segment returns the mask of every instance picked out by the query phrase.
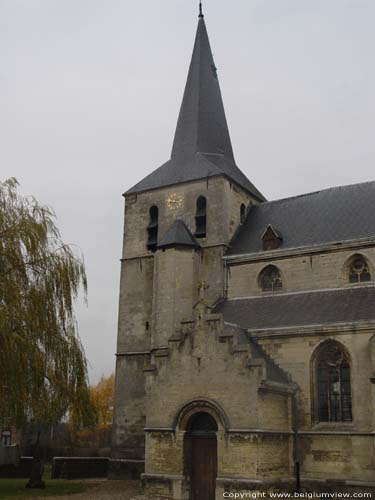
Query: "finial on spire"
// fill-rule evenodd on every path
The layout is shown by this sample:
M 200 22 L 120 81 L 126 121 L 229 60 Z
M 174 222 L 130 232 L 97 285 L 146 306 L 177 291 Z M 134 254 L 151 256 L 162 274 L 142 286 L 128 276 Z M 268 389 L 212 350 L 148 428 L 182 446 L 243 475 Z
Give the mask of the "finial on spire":
M 202 4 L 201 0 L 199 3 L 199 18 L 204 18 Z

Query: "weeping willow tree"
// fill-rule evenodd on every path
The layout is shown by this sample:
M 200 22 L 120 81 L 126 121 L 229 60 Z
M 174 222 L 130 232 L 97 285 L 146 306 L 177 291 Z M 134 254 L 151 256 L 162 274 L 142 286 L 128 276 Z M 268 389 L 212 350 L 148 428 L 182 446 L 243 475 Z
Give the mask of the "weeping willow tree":
M 41 205 L 33 198 L 21 196 L 17 191 L 18 182 L 13 178 L 0 183 L 0 422 L 20 426 L 28 422 L 45 425 L 56 423 L 68 412 L 75 425 L 90 423 L 95 418 L 89 394 L 86 360 L 78 334 L 73 305 L 82 288 L 86 298 L 87 284 L 83 259 L 69 246 L 63 243 L 55 223 L 55 215 L 51 209 Z

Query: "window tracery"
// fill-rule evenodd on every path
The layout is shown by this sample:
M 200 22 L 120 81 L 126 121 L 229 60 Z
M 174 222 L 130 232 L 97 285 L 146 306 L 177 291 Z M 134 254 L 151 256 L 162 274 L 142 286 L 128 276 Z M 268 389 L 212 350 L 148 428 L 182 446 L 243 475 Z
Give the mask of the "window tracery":
M 336 341 L 326 341 L 318 350 L 315 366 L 315 371 L 317 394 L 317 421 L 322 422 L 352 422 L 352 407 L 351 388 L 350 365 L 348 357 L 343 348 Z
M 283 286 L 282 279 L 280 271 L 276 266 L 270 265 L 261 271 L 259 278 L 259 284 L 262 291 L 267 292 L 272 292 L 282 290 Z
M 355 255 L 350 261 L 348 269 L 348 275 L 349 283 L 353 284 L 358 283 L 371 281 L 371 273 L 368 261 L 361 255 Z

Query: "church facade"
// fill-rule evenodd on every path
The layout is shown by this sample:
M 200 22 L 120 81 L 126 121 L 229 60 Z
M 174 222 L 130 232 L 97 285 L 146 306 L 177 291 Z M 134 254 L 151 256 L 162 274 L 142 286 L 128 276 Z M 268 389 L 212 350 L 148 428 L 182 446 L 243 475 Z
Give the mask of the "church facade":
M 142 475 L 145 491 L 172 499 L 210 500 L 222 498 L 224 492 L 275 487 L 293 489 L 301 482 L 303 487 L 369 488 L 375 486 L 375 182 L 330 189 L 282 200 L 267 201 L 235 163 L 215 65 L 204 20 L 201 12 L 190 67 L 170 160 L 126 193 L 117 354 L 115 409 L 111 469 L 114 476 Z

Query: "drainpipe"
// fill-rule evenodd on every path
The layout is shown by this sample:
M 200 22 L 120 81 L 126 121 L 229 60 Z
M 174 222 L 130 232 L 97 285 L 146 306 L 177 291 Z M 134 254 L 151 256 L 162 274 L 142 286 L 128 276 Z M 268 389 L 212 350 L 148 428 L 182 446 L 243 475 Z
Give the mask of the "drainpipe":
M 293 436 L 293 455 L 295 478 L 295 491 L 299 494 L 301 487 L 300 465 L 299 456 L 299 452 L 298 417 L 297 395 L 296 390 L 292 395 L 292 414 Z

